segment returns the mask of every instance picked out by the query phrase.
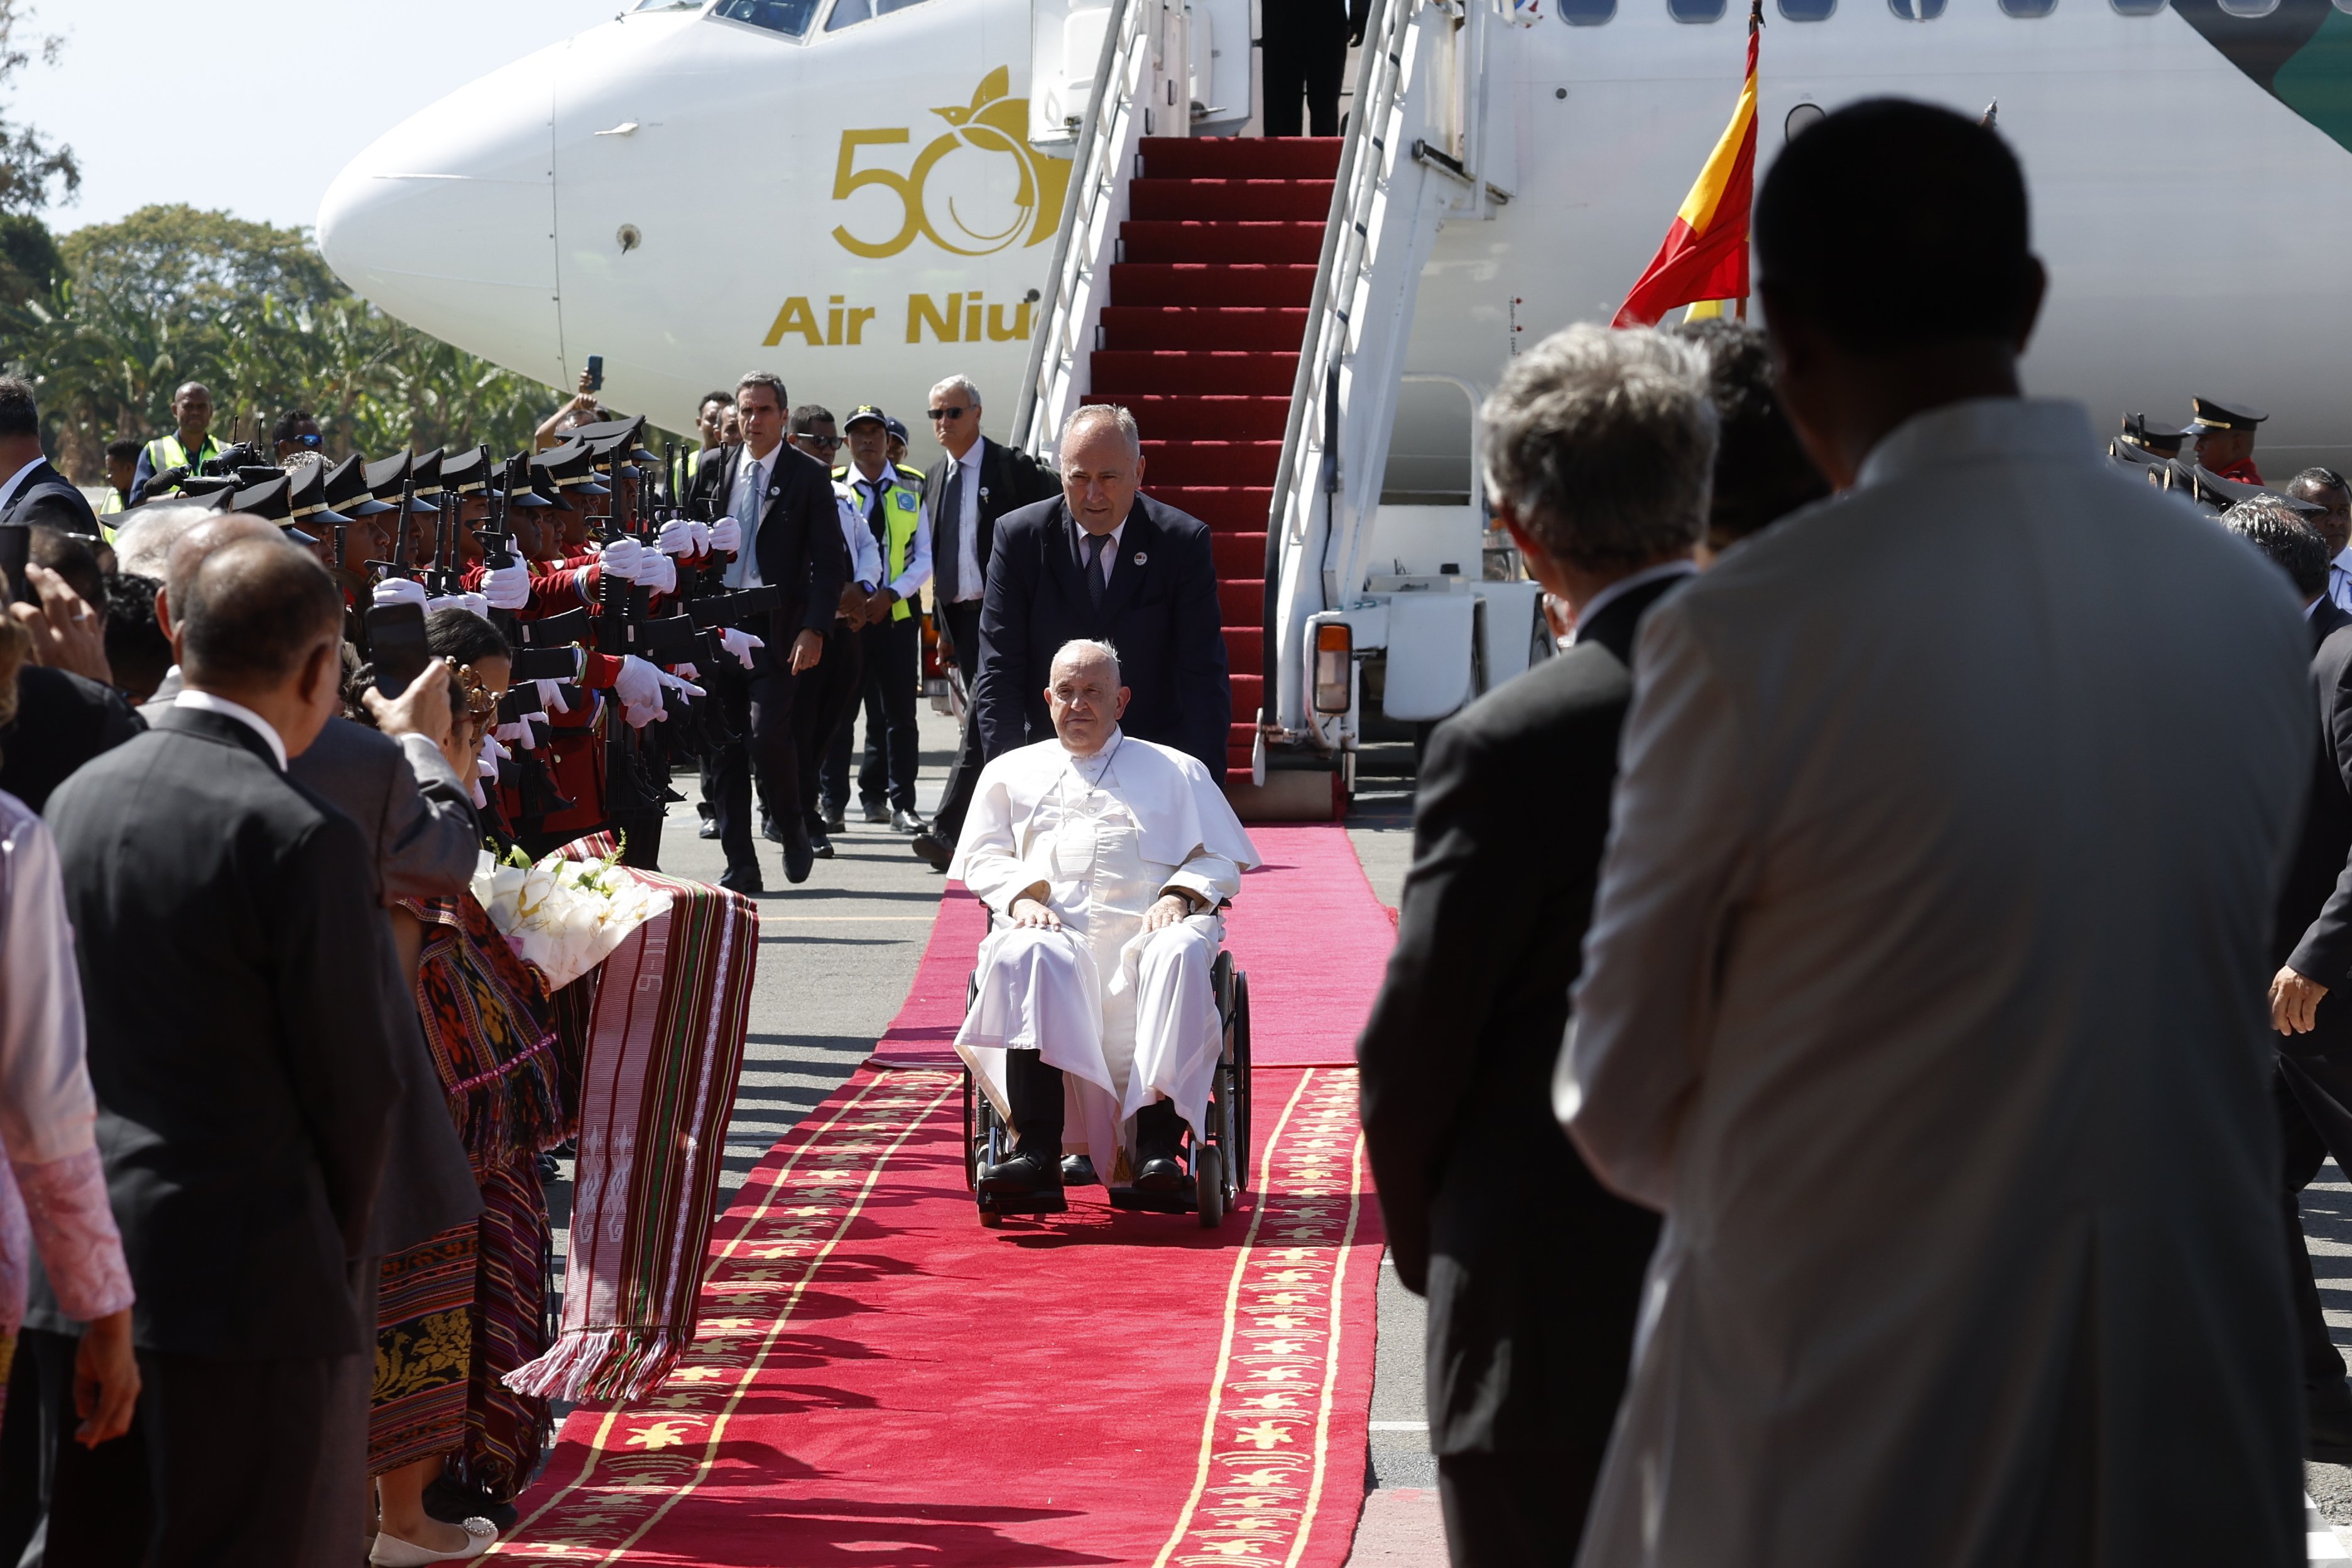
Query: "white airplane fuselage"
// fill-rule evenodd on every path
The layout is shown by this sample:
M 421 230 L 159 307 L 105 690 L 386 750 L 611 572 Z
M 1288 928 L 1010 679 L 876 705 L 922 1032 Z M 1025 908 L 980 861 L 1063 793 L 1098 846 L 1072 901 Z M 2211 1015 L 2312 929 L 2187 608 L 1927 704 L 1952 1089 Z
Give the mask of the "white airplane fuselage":
M 994 435 L 1010 417 L 1050 258 L 1069 151 L 1016 138 L 1058 84 L 1034 80 L 1054 52 L 1066 0 L 930 0 L 827 31 L 828 5 L 799 38 L 693 8 L 635 12 L 538 52 L 423 110 L 364 152 L 328 191 L 318 223 L 323 254 L 352 289 L 398 318 L 513 370 L 567 386 L 591 353 L 603 355 L 608 404 L 686 430 L 700 395 L 754 367 L 781 371 L 797 401 L 878 405 L 908 420 L 927 461 L 922 402 L 934 381 L 961 371 L 982 386 Z M 2272 479 L 2352 451 L 2352 388 L 2336 363 L 2352 334 L 2352 153 L 2288 103 L 2289 70 L 2276 97 L 2222 47 L 2273 23 L 2168 10 L 2127 16 L 2101 0 L 2063 0 L 2036 18 L 1969 0 L 1924 23 L 1896 15 L 1887 0 L 1847 0 L 1825 21 L 1767 17 L 1760 68 L 1759 163 L 1778 153 L 1791 110 L 1896 93 L 1979 113 L 1997 99 L 1999 126 L 2025 162 L 2052 290 L 2025 372 L 2033 391 L 2083 398 L 2103 422 L 2128 410 L 2184 421 L 2192 393 L 2271 408 L 2256 458 Z M 1492 30 L 1487 180 L 1513 194 L 1490 220 L 1448 225 L 1422 279 L 1408 365 L 1489 386 L 1516 350 L 1573 321 L 1608 319 L 1653 252 L 1729 113 L 1744 61 L 1743 7 L 1696 25 L 1672 20 L 1664 0 L 1625 0 L 1603 26 L 1567 26 L 1544 0 L 1534 25 Z M 1458 389 L 1416 383 L 1401 394 L 1388 488 L 1435 495 L 1466 489 L 1469 409 Z M 1246 103 L 1243 27 L 1220 24 L 1216 98 Z

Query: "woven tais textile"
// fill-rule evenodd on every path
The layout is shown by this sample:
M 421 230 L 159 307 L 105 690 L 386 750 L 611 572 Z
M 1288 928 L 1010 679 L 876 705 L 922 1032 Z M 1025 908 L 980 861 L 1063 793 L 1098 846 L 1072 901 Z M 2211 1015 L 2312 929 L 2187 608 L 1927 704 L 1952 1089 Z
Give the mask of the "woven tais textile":
M 534 1154 L 522 1154 L 513 1163 L 495 1168 L 482 1177 L 483 1214 L 477 1222 L 479 1238 L 472 1368 L 468 1383 L 464 1446 L 448 1468 L 457 1479 L 503 1501 L 518 1496 L 537 1467 L 553 1421 L 547 1401 L 509 1388 L 504 1376 L 544 1352 L 551 1342 L 547 1328 L 549 1213 Z
M 758 947 L 758 917 L 749 899 L 710 886 L 614 868 L 671 894 L 670 910 L 635 931 L 601 966 L 581 1082 L 577 1164 L 561 1332 L 550 1352 L 507 1377 L 511 1389 L 543 1398 L 634 1401 L 651 1390 L 695 1338 L 699 1293 L 726 1129 L 735 1096 Z M 602 858 L 584 843 L 566 850 L 581 858 Z
M 470 1220 L 420 1245 L 383 1258 L 380 1266 L 375 1367 L 371 1405 L 367 1469 L 373 1476 L 459 1447 L 465 1430 L 468 1381 L 473 1357 L 472 1316 L 477 1278 L 477 1224 Z

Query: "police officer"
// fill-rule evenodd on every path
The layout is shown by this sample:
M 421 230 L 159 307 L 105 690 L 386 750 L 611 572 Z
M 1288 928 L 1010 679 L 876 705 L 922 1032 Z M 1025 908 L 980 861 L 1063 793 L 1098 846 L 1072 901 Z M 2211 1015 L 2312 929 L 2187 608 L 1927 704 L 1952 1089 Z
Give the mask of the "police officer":
M 179 489 L 181 481 L 222 454 L 223 448 L 209 434 L 214 413 L 210 392 L 201 384 L 189 382 L 174 392 L 172 405 L 176 428 L 173 434 L 149 441 L 142 450 L 134 473 L 131 501 L 133 506 L 155 496 Z
M 864 660 L 862 690 L 866 742 L 857 783 L 865 820 L 911 834 L 925 826 L 913 809 L 919 761 L 916 704 L 921 637 L 914 600 L 931 574 L 929 530 L 922 526 L 919 491 L 908 470 L 887 461 L 892 420 L 870 404 L 852 412 L 844 427 L 850 461 L 833 471 L 880 552 L 882 585 L 870 598 L 860 637 Z M 844 718 L 826 753 L 822 778 L 827 821 L 838 825 L 845 812 L 855 713 Z
M 2192 397 L 2193 418 L 2189 432 L 2196 437 L 2198 464 L 2224 479 L 2260 487 L 2264 483 L 2252 460 L 2256 427 L 2268 417 L 2266 412 L 2243 404 L 2226 404 L 2211 397 Z

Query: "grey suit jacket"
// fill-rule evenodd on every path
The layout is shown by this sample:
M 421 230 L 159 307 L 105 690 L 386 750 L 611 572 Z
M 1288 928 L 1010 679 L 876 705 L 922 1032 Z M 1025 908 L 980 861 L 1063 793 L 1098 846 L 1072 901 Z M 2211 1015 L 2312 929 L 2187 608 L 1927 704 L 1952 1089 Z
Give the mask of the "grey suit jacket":
M 1620 778 L 1559 1104 L 1600 1177 L 1665 1213 L 1626 1396 L 1582 1546 L 1582 1563 L 1874 1565 L 2084 1561 L 2215 1563 L 2299 1563 L 2302 1414 L 2277 1202 L 2280 1166 L 2266 998 L 2275 896 L 2299 826 L 2315 741 L 2308 632 L 2283 574 L 2207 518 L 2112 469 L 2079 405 L 2010 398 L 1962 401 L 1914 416 L 1878 442 L 1848 492 L 1783 520 L 1654 608 L 1642 626 Z
M 331 721 L 311 746 L 290 762 L 289 775 L 356 822 L 370 846 L 378 902 L 459 897 L 467 888 L 482 839 L 470 802 L 436 748 L 421 737 L 395 739 L 339 717 Z M 480 1213 L 480 1195 L 424 1041 L 413 993 L 396 966 L 387 981 L 388 1030 L 399 1040 L 404 1091 L 394 1120 L 383 1182 L 373 1217 L 370 1249 L 380 1254 L 415 1245 Z

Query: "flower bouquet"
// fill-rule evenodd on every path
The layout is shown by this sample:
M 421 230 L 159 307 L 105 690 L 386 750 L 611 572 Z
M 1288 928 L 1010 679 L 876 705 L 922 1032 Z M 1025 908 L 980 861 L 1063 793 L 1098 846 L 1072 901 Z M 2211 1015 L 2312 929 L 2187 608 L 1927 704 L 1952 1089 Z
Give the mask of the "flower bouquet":
M 557 852 L 533 863 L 518 848 L 502 862 L 483 852 L 471 885 L 472 894 L 517 955 L 541 972 L 551 994 L 601 963 L 635 929 L 668 910 L 672 896 L 615 868 L 619 851 L 596 863 L 571 860 Z

